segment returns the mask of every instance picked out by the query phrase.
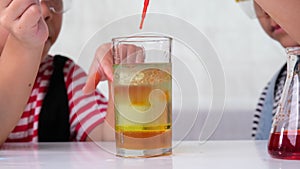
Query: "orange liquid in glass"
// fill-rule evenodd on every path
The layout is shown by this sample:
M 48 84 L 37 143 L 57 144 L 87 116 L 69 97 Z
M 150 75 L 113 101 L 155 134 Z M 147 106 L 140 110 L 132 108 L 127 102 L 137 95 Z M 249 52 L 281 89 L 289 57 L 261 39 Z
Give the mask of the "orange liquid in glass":
M 150 131 L 140 130 L 142 131 L 116 131 L 116 143 L 117 147 L 121 148 L 130 149 L 135 150 L 133 149 L 140 150 L 147 150 L 161 148 L 168 148 L 172 146 L 172 133 L 171 128 L 167 129 L 170 125 L 168 126 L 158 126 L 157 125 L 156 130 Z M 157 130 L 157 128 L 165 128 L 165 129 Z
M 118 72 L 118 66 L 114 67 L 115 71 L 114 90 L 115 112 L 116 124 L 115 128 L 116 132 L 116 142 L 117 148 L 133 150 L 147 150 L 171 148 L 172 144 L 172 127 L 171 123 L 172 119 L 171 88 L 171 81 L 172 79 L 170 74 L 171 64 L 167 63 L 159 63 L 155 64 L 146 64 L 140 65 L 130 64 L 121 66 L 122 71 Z M 160 103 L 164 103 L 167 105 L 154 110 L 159 110 L 157 116 L 152 116 L 156 111 L 148 111 L 152 108 L 155 107 Z M 143 68 L 140 72 L 136 73 L 133 70 L 138 67 Z M 158 89 L 161 93 L 154 94 Z M 151 100 L 151 92 L 152 94 L 152 100 Z

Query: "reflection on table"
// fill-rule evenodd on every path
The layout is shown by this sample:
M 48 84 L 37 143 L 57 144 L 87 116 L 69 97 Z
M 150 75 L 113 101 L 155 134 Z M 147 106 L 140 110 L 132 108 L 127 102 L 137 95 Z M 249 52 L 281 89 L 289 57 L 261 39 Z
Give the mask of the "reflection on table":
M 16 168 L 33 169 L 37 168 L 42 169 L 70 168 L 81 169 L 97 168 L 114 169 L 125 168 L 131 169 L 135 168 L 150 169 L 189 169 L 193 168 L 197 169 L 201 168 L 220 169 L 226 168 L 230 169 L 234 168 L 253 169 L 298 169 L 300 165 L 300 161 L 279 160 L 271 158 L 267 152 L 267 141 L 251 141 L 210 141 L 203 143 L 193 141 L 173 142 L 173 154 L 169 156 L 165 156 L 150 158 L 123 158 L 115 156 L 115 144 L 112 142 L 99 142 L 95 143 L 89 142 L 48 143 L 6 143 L 0 150 L 0 169 Z

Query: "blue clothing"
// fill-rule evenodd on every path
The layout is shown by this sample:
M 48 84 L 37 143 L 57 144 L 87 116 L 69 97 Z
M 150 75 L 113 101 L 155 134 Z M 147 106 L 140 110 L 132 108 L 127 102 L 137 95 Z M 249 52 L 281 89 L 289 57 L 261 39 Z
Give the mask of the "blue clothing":
M 256 140 L 268 140 L 269 138 L 270 133 L 273 121 L 273 112 L 275 99 L 276 87 L 278 84 L 278 79 L 281 75 L 284 70 L 286 70 L 286 63 L 273 77 L 269 83 L 268 89 L 266 92 L 265 98 L 262 109 L 261 110 L 259 121 L 257 128 L 257 131 L 255 137 Z
M 270 82 L 269 87 L 267 91 L 264 104 L 262 110 L 261 114 L 260 119 L 255 137 L 256 140 L 265 140 L 269 139 L 269 136 L 272 124 L 273 114 L 272 115 L 273 110 L 274 100 L 275 86 L 278 76 L 279 72 L 278 74 L 277 72 Z

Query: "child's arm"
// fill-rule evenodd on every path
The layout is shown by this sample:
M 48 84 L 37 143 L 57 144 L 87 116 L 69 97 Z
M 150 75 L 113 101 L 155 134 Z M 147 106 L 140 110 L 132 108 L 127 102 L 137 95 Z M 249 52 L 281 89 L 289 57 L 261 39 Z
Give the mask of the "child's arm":
M 100 125 L 94 128 L 88 136 L 86 140 L 89 141 L 111 141 L 115 140 L 115 136 L 114 117 L 115 117 L 114 110 L 113 100 L 112 98 L 111 91 L 109 88 L 109 98 L 108 103 L 107 114 L 104 122 Z M 109 85 L 110 86 L 111 86 L 110 82 Z
M 111 48 L 112 48 L 111 44 L 107 43 L 100 46 L 97 50 L 94 59 L 90 68 L 87 81 L 85 86 L 83 89 L 84 93 L 90 93 L 94 91 L 100 81 L 108 80 L 109 85 L 107 86 L 111 86 L 111 84 L 113 77 L 113 59 L 112 52 Z M 114 112 L 113 97 L 111 94 L 111 87 L 109 87 L 109 94 L 107 110 L 107 114 L 105 120 L 102 124 L 98 126 L 91 132 L 87 138 L 87 141 L 110 141 L 114 140 L 115 133 L 114 130 Z
M 1 123 L 0 132 L 0 146 L 4 142 L 17 123 L 21 116 L 30 95 L 38 70 L 45 41 L 48 37 L 48 31 L 47 26 L 43 19 L 40 6 L 36 0 L 0 0 L 0 30 L 2 34 L 9 34 L 6 36 L 1 36 L 1 41 L 5 42 L 4 46 L 0 46 L 1 57 L 0 58 L 0 125 Z
M 254 0 L 279 24 L 284 30 L 288 32 L 289 35 L 296 41 L 300 44 L 300 24 L 299 20 L 300 16 L 300 1 L 298 0 L 287 0 L 289 1 L 281 0 Z

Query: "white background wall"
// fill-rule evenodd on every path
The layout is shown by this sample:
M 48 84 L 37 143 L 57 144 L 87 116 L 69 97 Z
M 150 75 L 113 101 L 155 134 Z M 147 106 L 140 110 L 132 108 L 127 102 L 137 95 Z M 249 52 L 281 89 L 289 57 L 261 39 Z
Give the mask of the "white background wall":
M 234 0 L 151 0 L 148 12 L 165 14 L 180 18 L 194 26 L 206 36 L 216 51 L 223 67 L 226 80 L 226 99 L 223 117 L 217 129 L 212 138 L 217 139 L 246 139 L 250 137 L 252 114 L 255 108 L 260 92 L 270 78 L 285 61 L 284 51 L 281 46 L 272 40 L 264 33 L 256 19 L 252 19 L 248 17 Z M 52 49 L 52 53 L 66 54 L 75 60 L 82 62 L 79 58 L 82 50 L 84 46 L 93 35 L 103 27 L 125 16 L 140 14 L 142 10 L 143 0 L 73 0 L 73 6 L 71 10 L 65 14 L 64 23 L 61 35 L 57 42 Z M 199 101 L 204 110 L 210 102 L 201 98 L 211 98 L 211 92 L 206 91 L 211 87 L 209 83 L 203 83 L 200 92 Z M 188 112 L 192 112 L 193 108 L 190 104 L 182 107 Z M 194 99 L 193 91 L 189 97 L 182 99 Z M 203 72 L 203 67 L 199 66 L 199 72 Z M 145 26 L 149 24 L 146 17 Z M 88 70 L 88 66 L 84 66 L 84 70 Z M 177 96 L 173 95 L 175 103 Z M 137 27 L 140 20 L 137 20 Z

